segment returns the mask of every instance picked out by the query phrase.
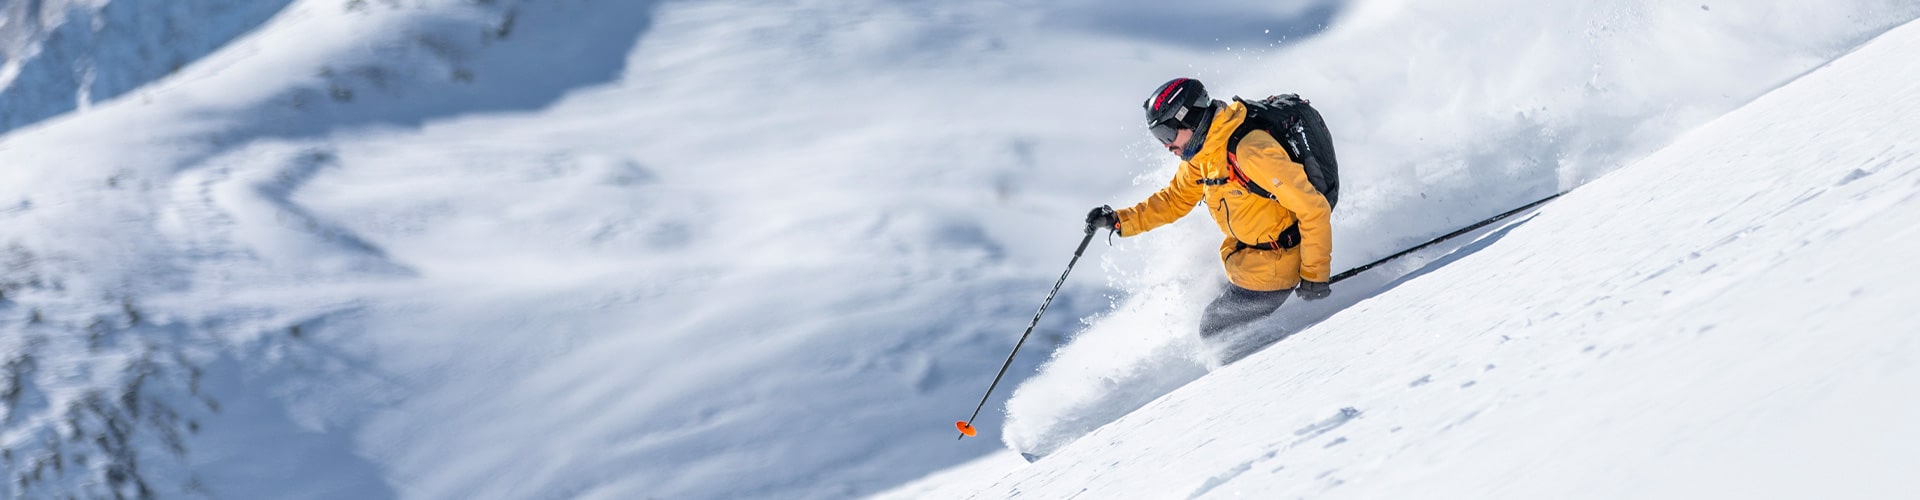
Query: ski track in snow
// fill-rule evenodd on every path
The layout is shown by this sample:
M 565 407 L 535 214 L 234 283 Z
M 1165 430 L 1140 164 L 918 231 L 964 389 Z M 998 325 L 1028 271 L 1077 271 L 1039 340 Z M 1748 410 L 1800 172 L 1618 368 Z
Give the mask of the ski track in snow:
M 165 210 L 160 215 L 162 233 L 175 243 L 178 253 L 189 258 L 212 261 L 233 260 L 269 262 L 268 274 L 259 277 L 320 276 L 356 271 L 407 275 L 408 270 L 390 261 L 383 251 L 343 228 L 291 201 L 288 197 L 321 170 L 335 162 L 332 153 L 323 149 L 291 150 L 269 147 L 237 152 L 205 162 L 200 166 L 176 174 Z

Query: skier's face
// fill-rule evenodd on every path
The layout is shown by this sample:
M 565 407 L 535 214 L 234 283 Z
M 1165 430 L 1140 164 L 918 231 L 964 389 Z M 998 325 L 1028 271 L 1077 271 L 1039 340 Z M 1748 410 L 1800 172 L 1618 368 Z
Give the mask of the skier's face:
M 1168 151 L 1178 156 L 1182 153 L 1192 139 L 1194 132 L 1192 129 L 1179 129 L 1171 142 L 1165 142 L 1165 146 Z

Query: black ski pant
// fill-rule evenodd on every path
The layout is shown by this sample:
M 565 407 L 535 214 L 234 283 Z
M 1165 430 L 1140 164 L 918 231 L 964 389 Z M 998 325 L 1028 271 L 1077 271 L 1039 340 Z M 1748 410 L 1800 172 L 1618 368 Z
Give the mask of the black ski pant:
M 1284 290 L 1265 292 L 1249 290 L 1229 283 L 1225 291 L 1211 302 L 1205 309 L 1200 325 L 1200 335 L 1203 341 L 1213 342 L 1230 340 L 1221 336 L 1273 313 L 1286 301 L 1292 290 Z

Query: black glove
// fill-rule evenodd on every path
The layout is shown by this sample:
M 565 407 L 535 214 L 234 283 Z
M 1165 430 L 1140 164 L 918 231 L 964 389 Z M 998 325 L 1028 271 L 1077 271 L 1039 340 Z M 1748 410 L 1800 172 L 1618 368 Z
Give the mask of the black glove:
M 1111 230 L 1117 230 L 1119 220 L 1114 210 L 1109 206 L 1103 206 L 1092 209 L 1087 216 L 1086 223 L 1093 228 L 1103 228 Z
M 1302 279 L 1294 290 L 1296 295 L 1304 300 L 1311 301 L 1318 300 L 1327 297 L 1331 292 L 1329 283 L 1311 281 Z

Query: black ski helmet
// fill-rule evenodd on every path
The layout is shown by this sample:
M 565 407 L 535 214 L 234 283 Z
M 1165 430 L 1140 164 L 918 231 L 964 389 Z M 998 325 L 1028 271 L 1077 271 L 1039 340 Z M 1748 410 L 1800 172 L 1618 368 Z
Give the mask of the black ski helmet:
M 1148 125 L 1156 137 L 1163 143 L 1170 143 L 1179 129 L 1198 129 L 1202 120 L 1206 118 L 1208 109 L 1212 106 L 1212 102 L 1201 82 L 1190 78 L 1176 78 L 1161 85 L 1143 104 Z

